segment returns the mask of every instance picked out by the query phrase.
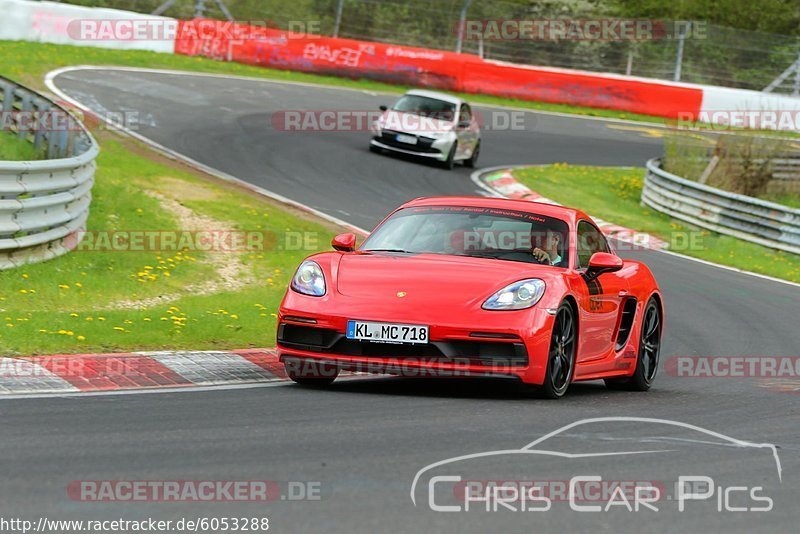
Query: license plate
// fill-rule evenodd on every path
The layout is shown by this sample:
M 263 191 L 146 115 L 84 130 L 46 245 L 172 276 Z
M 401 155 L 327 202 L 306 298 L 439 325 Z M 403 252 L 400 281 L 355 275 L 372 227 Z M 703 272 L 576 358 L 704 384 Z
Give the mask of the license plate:
M 429 330 L 428 326 L 387 323 L 369 322 L 350 320 L 347 324 L 346 338 L 358 340 L 379 342 L 384 343 L 399 343 L 422 344 L 428 343 L 428 336 Z
M 408 144 L 416 145 L 418 141 L 417 137 L 410 135 L 398 134 L 396 137 L 397 142 Z

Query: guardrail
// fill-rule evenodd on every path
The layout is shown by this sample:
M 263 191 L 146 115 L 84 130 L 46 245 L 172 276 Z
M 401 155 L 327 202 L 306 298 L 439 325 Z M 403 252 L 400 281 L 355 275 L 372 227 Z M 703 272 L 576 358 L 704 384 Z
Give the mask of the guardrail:
M 679 177 L 661 169 L 660 160 L 656 158 L 648 161 L 642 196 L 643 203 L 655 210 L 700 227 L 762 245 L 800 255 L 800 210 L 792 209 L 782 205 L 746 196 L 728 192 Z
M 95 160 L 99 152 L 97 143 L 82 123 L 61 106 L 47 98 L 6 78 L 0 77 L 0 107 L 2 111 L 2 130 L 10 130 L 21 139 L 27 139 L 44 159 L 32 161 L 0 161 L 0 269 L 9 269 L 23 264 L 43 261 L 65 254 L 77 245 L 79 232 L 84 229 L 88 216 L 95 170 Z M 0 135 L 8 135 L 8 131 L 0 131 Z

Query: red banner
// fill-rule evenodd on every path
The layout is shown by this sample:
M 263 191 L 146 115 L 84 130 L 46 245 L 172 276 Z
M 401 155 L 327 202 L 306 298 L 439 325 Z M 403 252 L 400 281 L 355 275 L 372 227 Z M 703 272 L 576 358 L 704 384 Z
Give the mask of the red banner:
M 702 100 L 702 89 L 604 75 L 486 61 L 474 55 L 364 41 L 299 34 L 277 29 L 241 25 L 205 19 L 197 19 L 190 21 L 180 21 L 174 53 L 193 56 L 199 55 L 216 59 L 288 70 L 376 80 L 391 83 L 454 91 L 495 95 L 521 99 L 611 109 L 674 118 L 682 114 L 699 112 Z

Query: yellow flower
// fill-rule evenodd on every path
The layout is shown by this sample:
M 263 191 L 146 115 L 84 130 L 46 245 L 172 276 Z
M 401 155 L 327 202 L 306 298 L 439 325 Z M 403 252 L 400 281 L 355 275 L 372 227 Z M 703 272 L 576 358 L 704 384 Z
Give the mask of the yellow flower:
M 71 313 L 70 316 L 73 317 L 78 317 L 78 314 L 76 313 Z
M 114 330 L 118 331 L 122 331 L 126 330 L 124 328 L 119 326 L 115 326 L 114 329 Z
M 61 289 L 68 289 L 71 287 L 68 285 L 64 284 L 60 284 L 57 286 Z
M 234 319 L 238 319 L 240 317 L 236 314 L 232 314 L 231 313 L 230 318 Z
M 75 338 L 79 341 L 84 341 L 86 338 L 84 336 L 80 335 Z
M 29 277 L 29 275 L 27 274 L 23 274 L 21 275 L 23 279 L 28 279 Z

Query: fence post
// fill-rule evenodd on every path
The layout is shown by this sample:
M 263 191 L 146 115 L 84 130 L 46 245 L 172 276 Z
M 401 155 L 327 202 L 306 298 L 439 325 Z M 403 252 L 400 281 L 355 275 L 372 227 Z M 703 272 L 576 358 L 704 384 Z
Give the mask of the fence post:
M 469 8 L 473 0 L 466 0 L 461 10 L 459 18 L 458 30 L 457 34 L 456 53 L 460 53 L 462 52 L 464 33 L 467 14 Z
M 335 20 L 333 32 L 333 37 L 336 38 L 339 36 L 343 7 L 344 0 L 338 0 Z
M 800 52 L 798 52 L 798 58 L 795 64 L 796 66 L 795 73 L 794 88 L 791 96 L 800 96 Z
M 675 70 L 674 77 L 674 81 L 681 81 L 681 76 L 682 66 L 683 60 L 684 46 L 686 35 L 687 30 L 692 26 L 690 21 L 686 26 L 682 26 L 680 32 L 678 40 L 678 47 Z

